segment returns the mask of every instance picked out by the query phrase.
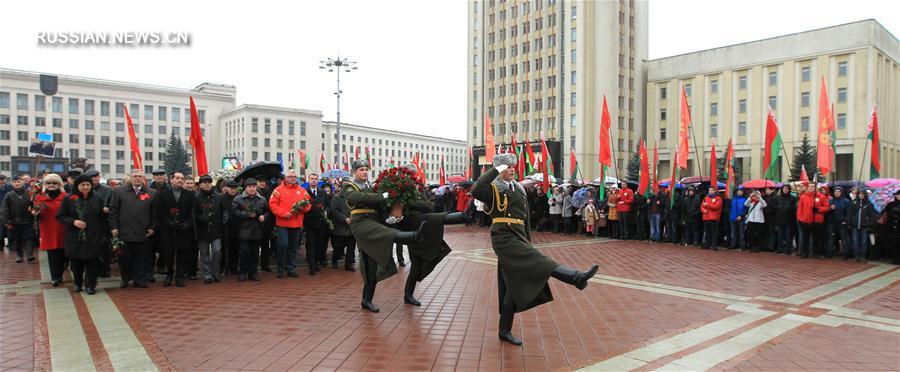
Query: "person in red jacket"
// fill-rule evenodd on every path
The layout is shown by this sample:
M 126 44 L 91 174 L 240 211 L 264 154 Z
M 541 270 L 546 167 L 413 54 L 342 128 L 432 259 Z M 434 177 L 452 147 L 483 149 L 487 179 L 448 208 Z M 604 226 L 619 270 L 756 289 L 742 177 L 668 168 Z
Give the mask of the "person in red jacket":
M 634 201 L 634 193 L 625 183 L 621 183 L 621 191 L 619 192 L 617 209 L 619 216 L 621 230 L 621 234 L 620 238 L 627 241 L 630 237 L 630 229 L 629 225 L 633 223 L 632 205 Z
M 827 196 L 816 192 L 816 185 L 802 184 L 797 191 L 801 194 L 797 206 L 797 219 L 799 223 L 799 252 L 800 258 L 807 258 L 813 255 L 823 259 L 825 231 L 825 215 L 830 209 Z
M 39 249 L 47 252 L 48 262 L 53 286 L 57 287 L 62 282 L 65 266 L 65 254 L 64 247 L 65 227 L 55 218 L 64 198 L 68 195 L 62 190 L 63 184 L 61 177 L 55 174 L 48 174 L 42 180 L 43 191 L 35 195 L 32 214 L 38 217 L 39 221 L 40 243 Z
M 723 204 L 722 198 L 718 194 L 716 187 L 709 187 L 708 194 L 704 199 L 701 205 L 701 209 L 703 224 L 703 241 L 702 248 L 717 250 L 718 228 L 720 218 Z
M 277 277 L 282 278 L 286 275 L 297 278 L 295 258 L 303 227 L 304 215 L 311 210 L 310 197 L 306 190 L 297 184 L 297 172 L 289 169 L 285 174 L 285 178 L 281 185 L 275 188 L 269 200 L 269 209 L 275 217 L 275 224 L 277 228 L 278 247 L 276 252 L 277 270 Z

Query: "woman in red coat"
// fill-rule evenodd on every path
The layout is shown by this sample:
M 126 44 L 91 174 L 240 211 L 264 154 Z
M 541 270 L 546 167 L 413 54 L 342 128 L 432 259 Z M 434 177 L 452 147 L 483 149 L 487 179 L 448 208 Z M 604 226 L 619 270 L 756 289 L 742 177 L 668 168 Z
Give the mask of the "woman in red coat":
M 57 213 L 66 194 L 62 189 L 62 180 L 57 174 L 47 174 L 42 181 L 43 188 L 41 192 L 35 195 L 34 202 L 35 206 L 32 210 L 32 214 L 39 217 L 40 243 L 40 250 L 47 251 L 48 261 L 53 287 L 57 286 L 61 283 L 65 266 L 65 255 L 63 247 L 64 235 L 64 227 L 56 219 Z

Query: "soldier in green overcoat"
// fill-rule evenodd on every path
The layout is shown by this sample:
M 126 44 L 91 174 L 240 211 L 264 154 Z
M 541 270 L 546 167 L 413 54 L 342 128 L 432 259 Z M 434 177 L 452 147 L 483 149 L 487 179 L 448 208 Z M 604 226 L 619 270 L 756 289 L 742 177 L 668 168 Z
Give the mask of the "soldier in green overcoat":
M 376 193 L 368 181 L 368 163 L 364 160 L 355 160 L 352 164 L 353 180 L 343 184 L 341 192 L 351 210 L 351 218 L 350 228 L 360 250 L 360 270 L 364 279 L 361 308 L 375 313 L 380 310 L 372 302 L 374 295 L 376 283 L 398 273 L 392 255 L 392 249 L 395 243 L 410 245 L 420 243 L 424 236 L 422 232 L 426 224 L 422 223 L 417 231 L 405 232 L 390 228 L 381 222 L 379 215 L 386 208 L 385 201 L 388 197 L 388 193 Z
M 422 305 L 414 296 L 414 291 L 417 283 L 425 279 L 434 269 L 451 251 L 450 246 L 443 240 L 444 230 L 444 225 L 458 224 L 466 222 L 464 213 L 433 213 L 434 203 L 428 200 L 425 196 L 420 194 L 420 198 L 407 206 L 403 221 L 397 224 L 397 228 L 404 231 L 414 231 L 424 222 L 428 221 L 424 233 L 424 243 L 410 246 L 409 252 L 411 265 L 404 289 L 404 302 L 416 306 Z M 413 172 L 417 171 L 417 167 L 411 163 L 403 166 Z
M 498 259 L 498 289 L 500 305 L 499 339 L 519 346 L 523 342 L 511 334 L 512 324 L 515 313 L 523 311 L 553 300 L 548 281 L 550 276 L 583 290 L 587 286 L 588 280 L 596 274 L 599 266 L 595 265 L 586 271 L 579 271 L 559 264 L 552 259 L 541 254 L 531 243 L 528 207 L 525 190 L 515 179 L 516 154 L 501 154 L 493 158 L 494 168 L 481 175 L 474 185 L 471 194 L 478 200 L 485 204 L 484 212 L 492 217 L 490 232 L 492 247 Z

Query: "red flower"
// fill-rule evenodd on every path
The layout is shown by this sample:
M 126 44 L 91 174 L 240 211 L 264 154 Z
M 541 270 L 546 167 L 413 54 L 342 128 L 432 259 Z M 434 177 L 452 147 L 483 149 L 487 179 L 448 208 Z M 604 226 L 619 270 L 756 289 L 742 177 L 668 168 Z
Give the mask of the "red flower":
M 179 213 L 179 209 L 177 208 L 171 208 L 169 211 L 170 214 L 174 216 L 177 216 Z
M 151 197 L 147 194 L 142 194 L 139 196 L 139 200 L 144 201 L 149 199 Z
M 398 193 L 394 190 L 389 190 L 389 196 L 392 198 L 396 198 L 398 195 Z
M 75 194 L 71 194 L 69 198 L 74 201 L 77 201 L 78 200 L 78 196 Z

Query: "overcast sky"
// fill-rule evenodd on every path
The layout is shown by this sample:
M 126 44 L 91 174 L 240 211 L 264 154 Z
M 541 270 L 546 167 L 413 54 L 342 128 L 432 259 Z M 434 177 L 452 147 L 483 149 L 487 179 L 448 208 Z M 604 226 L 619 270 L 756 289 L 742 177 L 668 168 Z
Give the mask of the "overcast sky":
M 339 54 L 360 62 L 358 71 L 342 75 L 342 121 L 464 140 L 466 128 L 466 71 L 467 7 L 465 1 L 339 1 L 249 2 L 177 1 L 160 0 L 143 2 L 103 1 L 7 1 L 2 5 L 4 29 L 0 36 L 0 67 L 189 88 L 205 81 L 237 85 L 238 102 L 322 110 L 327 121 L 335 119 L 335 76 L 318 69 L 319 61 Z M 765 0 L 730 1 L 718 0 L 653 0 L 650 4 L 649 54 L 651 59 L 870 18 L 875 18 L 896 35 L 900 28 L 900 8 L 895 1 L 847 0 L 809 1 Z M 134 31 L 191 32 L 191 47 L 99 47 L 85 48 L 37 46 L 36 36 L 39 31 L 88 31 L 105 32 Z

